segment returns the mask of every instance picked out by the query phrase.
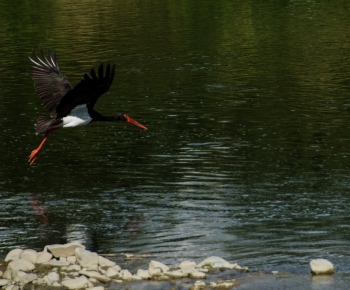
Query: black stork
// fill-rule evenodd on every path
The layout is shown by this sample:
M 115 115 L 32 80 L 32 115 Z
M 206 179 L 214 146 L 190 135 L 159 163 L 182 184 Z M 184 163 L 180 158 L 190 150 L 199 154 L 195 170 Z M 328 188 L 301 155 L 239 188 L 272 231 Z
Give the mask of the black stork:
M 114 79 L 115 71 L 115 65 L 111 67 L 108 63 L 105 75 L 102 63 L 99 67 L 96 75 L 95 69 L 91 69 L 90 76 L 85 73 L 83 79 L 73 88 L 69 81 L 61 72 L 58 66 L 56 58 L 56 53 L 51 54 L 49 49 L 46 56 L 41 46 L 40 48 L 41 58 L 36 55 L 32 50 L 32 57 L 28 57 L 33 64 L 29 71 L 34 83 L 35 91 L 41 99 L 44 106 L 49 112 L 51 116 L 40 116 L 35 125 L 36 134 L 44 133 L 45 135 L 41 143 L 36 149 L 32 151 L 29 157 L 29 162 L 31 166 L 36 159 L 38 154 L 51 133 L 59 129 L 86 125 L 95 121 L 107 121 L 111 122 L 120 121 L 126 121 L 139 127 L 146 130 L 146 127 L 131 118 L 126 114 L 122 113 L 112 116 L 105 116 L 94 110 L 94 106 L 100 96 L 107 92 Z

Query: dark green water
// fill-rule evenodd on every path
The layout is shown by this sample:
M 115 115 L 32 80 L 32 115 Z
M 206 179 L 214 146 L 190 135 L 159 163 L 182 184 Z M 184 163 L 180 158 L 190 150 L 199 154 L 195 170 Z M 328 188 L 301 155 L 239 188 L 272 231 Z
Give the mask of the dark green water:
M 201 260 L 214 254 L 252 269 L 281 270 L 307 273 L 309 259 L 323 257 L 333 262 L 337 272 L 350 272 L 350 46 L 350 4 L 345 1 L 182 1 L 119 1 L 0 1 L 0 141 L 2 145 L 0 175 L 0 255 L 16 247 L 41 249 L 47 244 L 81 241 L 91 250 L 101 253 L 121 253 L 152 254 L 165 263 L 176 263 L 185 259 Z M 97 110 L 108 115 L 123 111 L 148 127 L 147 131 L 123 124 L 98 124 L 55 132 L 50 138 L 33 166 L 27 163 L 28 154 L 40 143 L 42 137 L 34 134 L 33 124 L 38 116 L 46 113 L 34 91 L 28 72 L 29 62 L 25 57 L 40 45 L 56 51 L 60 68 L 73 84 L 78 83 L 83 74 L 101 63 L 115 63 L 117 67 L 115 80 L 109 92 L 98 101 Z

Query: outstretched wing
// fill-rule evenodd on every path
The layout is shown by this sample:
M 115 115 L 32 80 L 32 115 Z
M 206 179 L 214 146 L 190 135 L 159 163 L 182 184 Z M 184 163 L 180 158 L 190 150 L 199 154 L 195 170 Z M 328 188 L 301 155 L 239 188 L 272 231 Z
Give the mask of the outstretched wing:
M 40 48 L 41 59 L 32 50 L 32 57 L 28 57 L 30 61 L 34 64 L 29 71 L 32 78 L 34 82 L 35 91 L 38 95 L 42 101 L 44 106 L 50 113 L 51 118 L 56 116 L 56 110 L 57 106 L 63 97 L 73 88 L 65 76 L 61 73 L 56 60 L 56 54 L 51 55 L 49 50 L 46 56 L 41 46 Z
M 96 102 L 101 95 L 108 91 L 109 88 L 113 81 L 115 73 L 115 65 L 111 67 L 108 63 L 106 70 L 106 74 L 104 76 L 104 71 L 103 64 L 100 64 L 97 76 L 94 69 L 91 70 L 90 75 L 84 74 L 84 79 L 65 95 L 61 100 L 57 106 L 56 111 L 57 117 L 63 117 L 68 115 L 76 106 L 86 104 L 89 109 L 93 108 Z

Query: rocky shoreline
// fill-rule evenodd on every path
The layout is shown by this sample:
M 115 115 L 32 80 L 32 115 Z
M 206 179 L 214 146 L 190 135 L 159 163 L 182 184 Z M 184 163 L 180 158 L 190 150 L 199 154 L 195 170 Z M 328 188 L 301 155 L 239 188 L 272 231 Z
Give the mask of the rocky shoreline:
M 188 279 L 192 285 L 188 288 L 192 290 L 208 287 L 211 289 L 230 289 L 237 284 L 234 279 L 224 280 L 207 283 L 204 281 L 210 273 L 211 269 L 233 269 L 240 271 L 247 272 L 248 268 L 239 266 L 238 264 L 232 264 L 219 257 L 210 257 L 197 264 L 192 261 L 184 261 L 176 267 L 171 268 L 163 263 L 154 260 L 150 260 L 148 269 L 139 269 L 133 273 L 126 269 L 123 269 L 113 261 L 106 258 L 93 252 L 87 251 L 84 246 L 78 243 L 71 243 L 63 245 L 47 245 L 41 253 L 30 249 L 14 249 L 9 252 L 0 266 L 0 287 L 5 290 L 34 289 L 81 289 L 100 290 L 116 288 L 112 285 L 138 281 L 168 281 L 170 285 L 175 283 L 174 280 L 183 279 Z M 132 259 L 132 255 L 126 255 L 125 259 Z
M 213 256 L 208 258 L 197 264 L 192 261 L 183 261 L 178 265 L 170 267 L 158 261 L 151 260 L 148 265 L 148 269 L 139 269 L 131 273 L 128 269 L 123 269 L 115 262 L 102 255 L 86 250 L 84 246 L 78 243 L 71 243 L 62 245 L 47 245 L 41 253 L 30 249 L 14 249 L 8 253 L 4 260 L 0 261 L 0 288 L 5 290 L 36 289 L 53 289 L 57 290 L 70 289 L 83 289 L 96 290 L 115 289 L 130 288 L 141 289 L 141 283 L 168 283 L 161 289 L 188 289 L 192 290 L 203 289 L 230 289 L 241 284 L 242 280 L 231 279 L 250 271 L 247 267 L 241 267 L 236 263 L 232 264 L 219 257 Z M 314 259 L 310 263 L 311 272 L 316 275 L 330 275 L 334 273 L 334 268 L 331 262 L 324 259 Z M 213 273 L 228 272 L 224 279 L 213 279 Z M 136 257 L 126 254 L 123 259 L 131 260 Z M 274 271 L 268 275 L 278 275 L 278 271 Z

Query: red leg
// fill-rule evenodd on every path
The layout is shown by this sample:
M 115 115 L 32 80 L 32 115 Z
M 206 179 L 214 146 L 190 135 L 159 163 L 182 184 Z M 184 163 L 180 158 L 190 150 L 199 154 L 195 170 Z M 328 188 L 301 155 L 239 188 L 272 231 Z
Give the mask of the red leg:
M 58 130 L 56 129 L 52 129 L 46 132 L 44 137 L 42 141 L 38 147 L 32 151 L 29 157 L 28 163 L 29 161 L 31 166 L 32 165 L 36 159 L 38 154 L 42 148 L 48 137 L 53 131 Z

